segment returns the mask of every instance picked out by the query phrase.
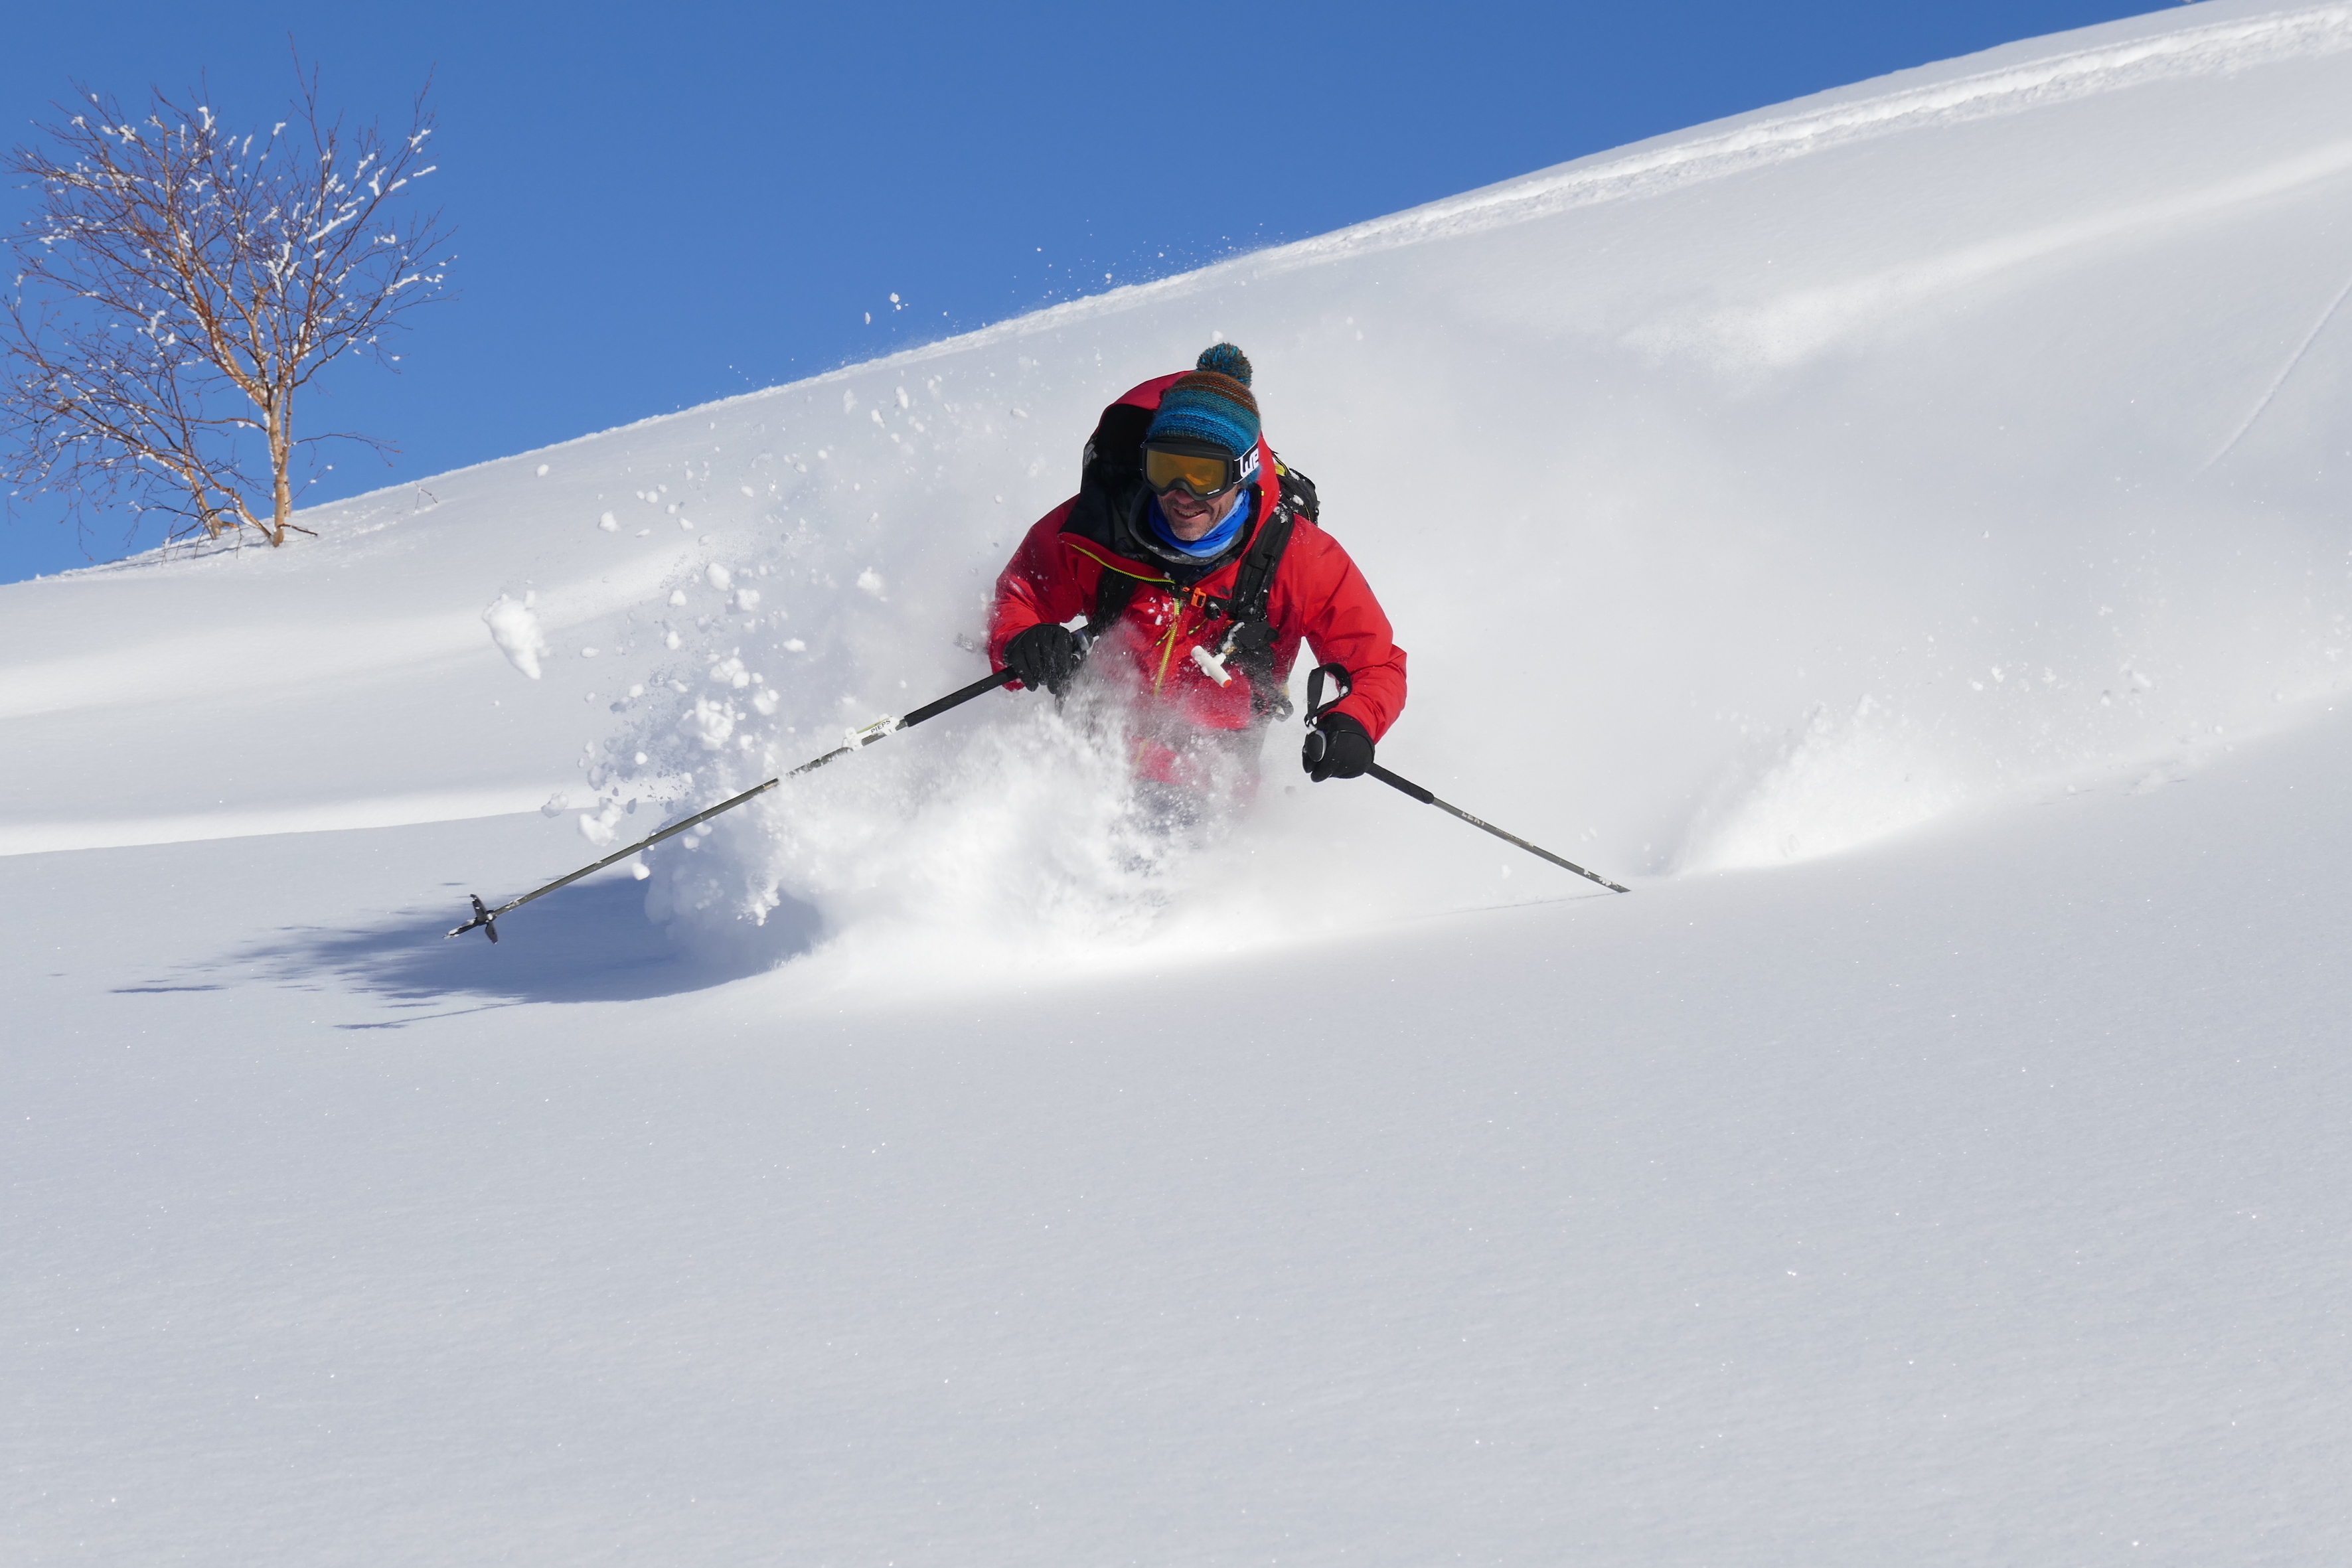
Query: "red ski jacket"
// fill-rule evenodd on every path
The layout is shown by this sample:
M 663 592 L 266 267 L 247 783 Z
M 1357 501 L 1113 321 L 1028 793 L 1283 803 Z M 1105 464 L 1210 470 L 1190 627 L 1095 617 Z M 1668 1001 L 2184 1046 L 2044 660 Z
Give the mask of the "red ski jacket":
M 1137 544 L 1133 529 L 1072 498 L 1034 524 L 998 578 L 987 647 L 993 668 L 1004 668 L 1004 648 L 1013 637 L 1031 626 L 1093 615 L 1104 573 L 1122 574 L 1136 583 L 1113 634 L 1097 644 L 1089 663 L 1109 659 L 1169 714 L 1206 729 L 1239 731 L 1255 722 L 1250 677 L 1229 666 L 1230 683 L 1221 686 L 1193 655 L 1196 647 L 1214 655 L 1229 625 L 1205 603 L 1232 597 L 1246 549 L 1280 501 L 1283 470 L 1262 439 L 1251 526 L 1220 566 L 1189 585 L 1174 581 L 1170 563 Z M 1354 717 L 1377 742 L 1391 726 L 1406 701 L 1406 657 L 1368 582 L 1336 540 L 1301 514 L 1271 583 L 1266 616 L 1275 633 L 1272 669 L 1278 689 L 1286 683 L 1304 637 L 1320 662 L 1337 662 L 1349 670 L 1354 689 L 1332 710 Z M 1170 374 L 1132 389 L 1106 410 L 1106 428 L 1120 408 L 1156 410 L 1161 392 L 1179 377 Z

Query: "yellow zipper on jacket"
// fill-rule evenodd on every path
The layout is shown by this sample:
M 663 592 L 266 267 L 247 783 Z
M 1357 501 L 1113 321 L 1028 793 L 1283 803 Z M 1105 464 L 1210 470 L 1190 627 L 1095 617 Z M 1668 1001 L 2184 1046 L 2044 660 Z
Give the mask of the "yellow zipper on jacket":
M 1183 625 L 1186 605 L 1182 599 L 1177 597 L 1174 602 L 1174 611 L 1168 634 L 1163 642 L 1162 656 L 1155 678 L 1153 690 L 1155 696 L 1161 693 L 1176 644 Z

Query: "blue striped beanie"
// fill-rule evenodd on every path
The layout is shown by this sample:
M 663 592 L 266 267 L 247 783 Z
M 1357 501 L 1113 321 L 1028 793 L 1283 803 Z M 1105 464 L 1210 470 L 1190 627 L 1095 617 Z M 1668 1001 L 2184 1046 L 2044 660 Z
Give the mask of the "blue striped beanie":
M 1194 372 L 1187 374 L 1162 392 L 1160 406 L 1147 434 L 1147 440 L 1175 438 L 1207 442 L 1241 459 L 1256 448 L 1261 428 L 1259 411 L 1250 386 L 1254 369 L 1245 354 L 1234 344 L 1214 343 L 1199 356 Z

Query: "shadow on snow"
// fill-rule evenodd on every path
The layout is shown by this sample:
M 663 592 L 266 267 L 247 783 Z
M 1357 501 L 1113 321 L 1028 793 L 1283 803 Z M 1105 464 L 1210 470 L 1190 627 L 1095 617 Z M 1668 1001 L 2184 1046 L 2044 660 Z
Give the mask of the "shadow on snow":
M 790 900 L 719 952 L 681 951 L 643 914 L 644 889 L 632 879 L 606 879 L 565 889 L 502 919 L 495 946 L 478 931 L 450 941 L 444 934 L 469 915 L 459 908 L 356 930 L 294 929 L 240 955 L 270 979 L 383 997 L 397 1009 L 450 1011 L 447 1005 L 465 998 L 497 1005 L 641 1000 L 707 988 L 768 970 L 811 949 L 821 931 L 816 910 Z M 411 1019 L 395 1018 L 345 1028 L 395 1027 Z

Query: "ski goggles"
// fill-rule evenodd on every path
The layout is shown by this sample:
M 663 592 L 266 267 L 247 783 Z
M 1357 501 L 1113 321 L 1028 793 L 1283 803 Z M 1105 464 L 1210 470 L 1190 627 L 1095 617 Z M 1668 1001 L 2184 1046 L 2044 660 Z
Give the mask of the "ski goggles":
M 1147 444 L 1143 449 L 1144 472 L 1148 486 L 1155 495 L 1161 495 L 1181 488 L 1198 499 L 1208 499 L 1224 493 L 1254 474 L 1258 465 L 1256 449 L 1239 459 L 1207 443 L 1175 441 Z

